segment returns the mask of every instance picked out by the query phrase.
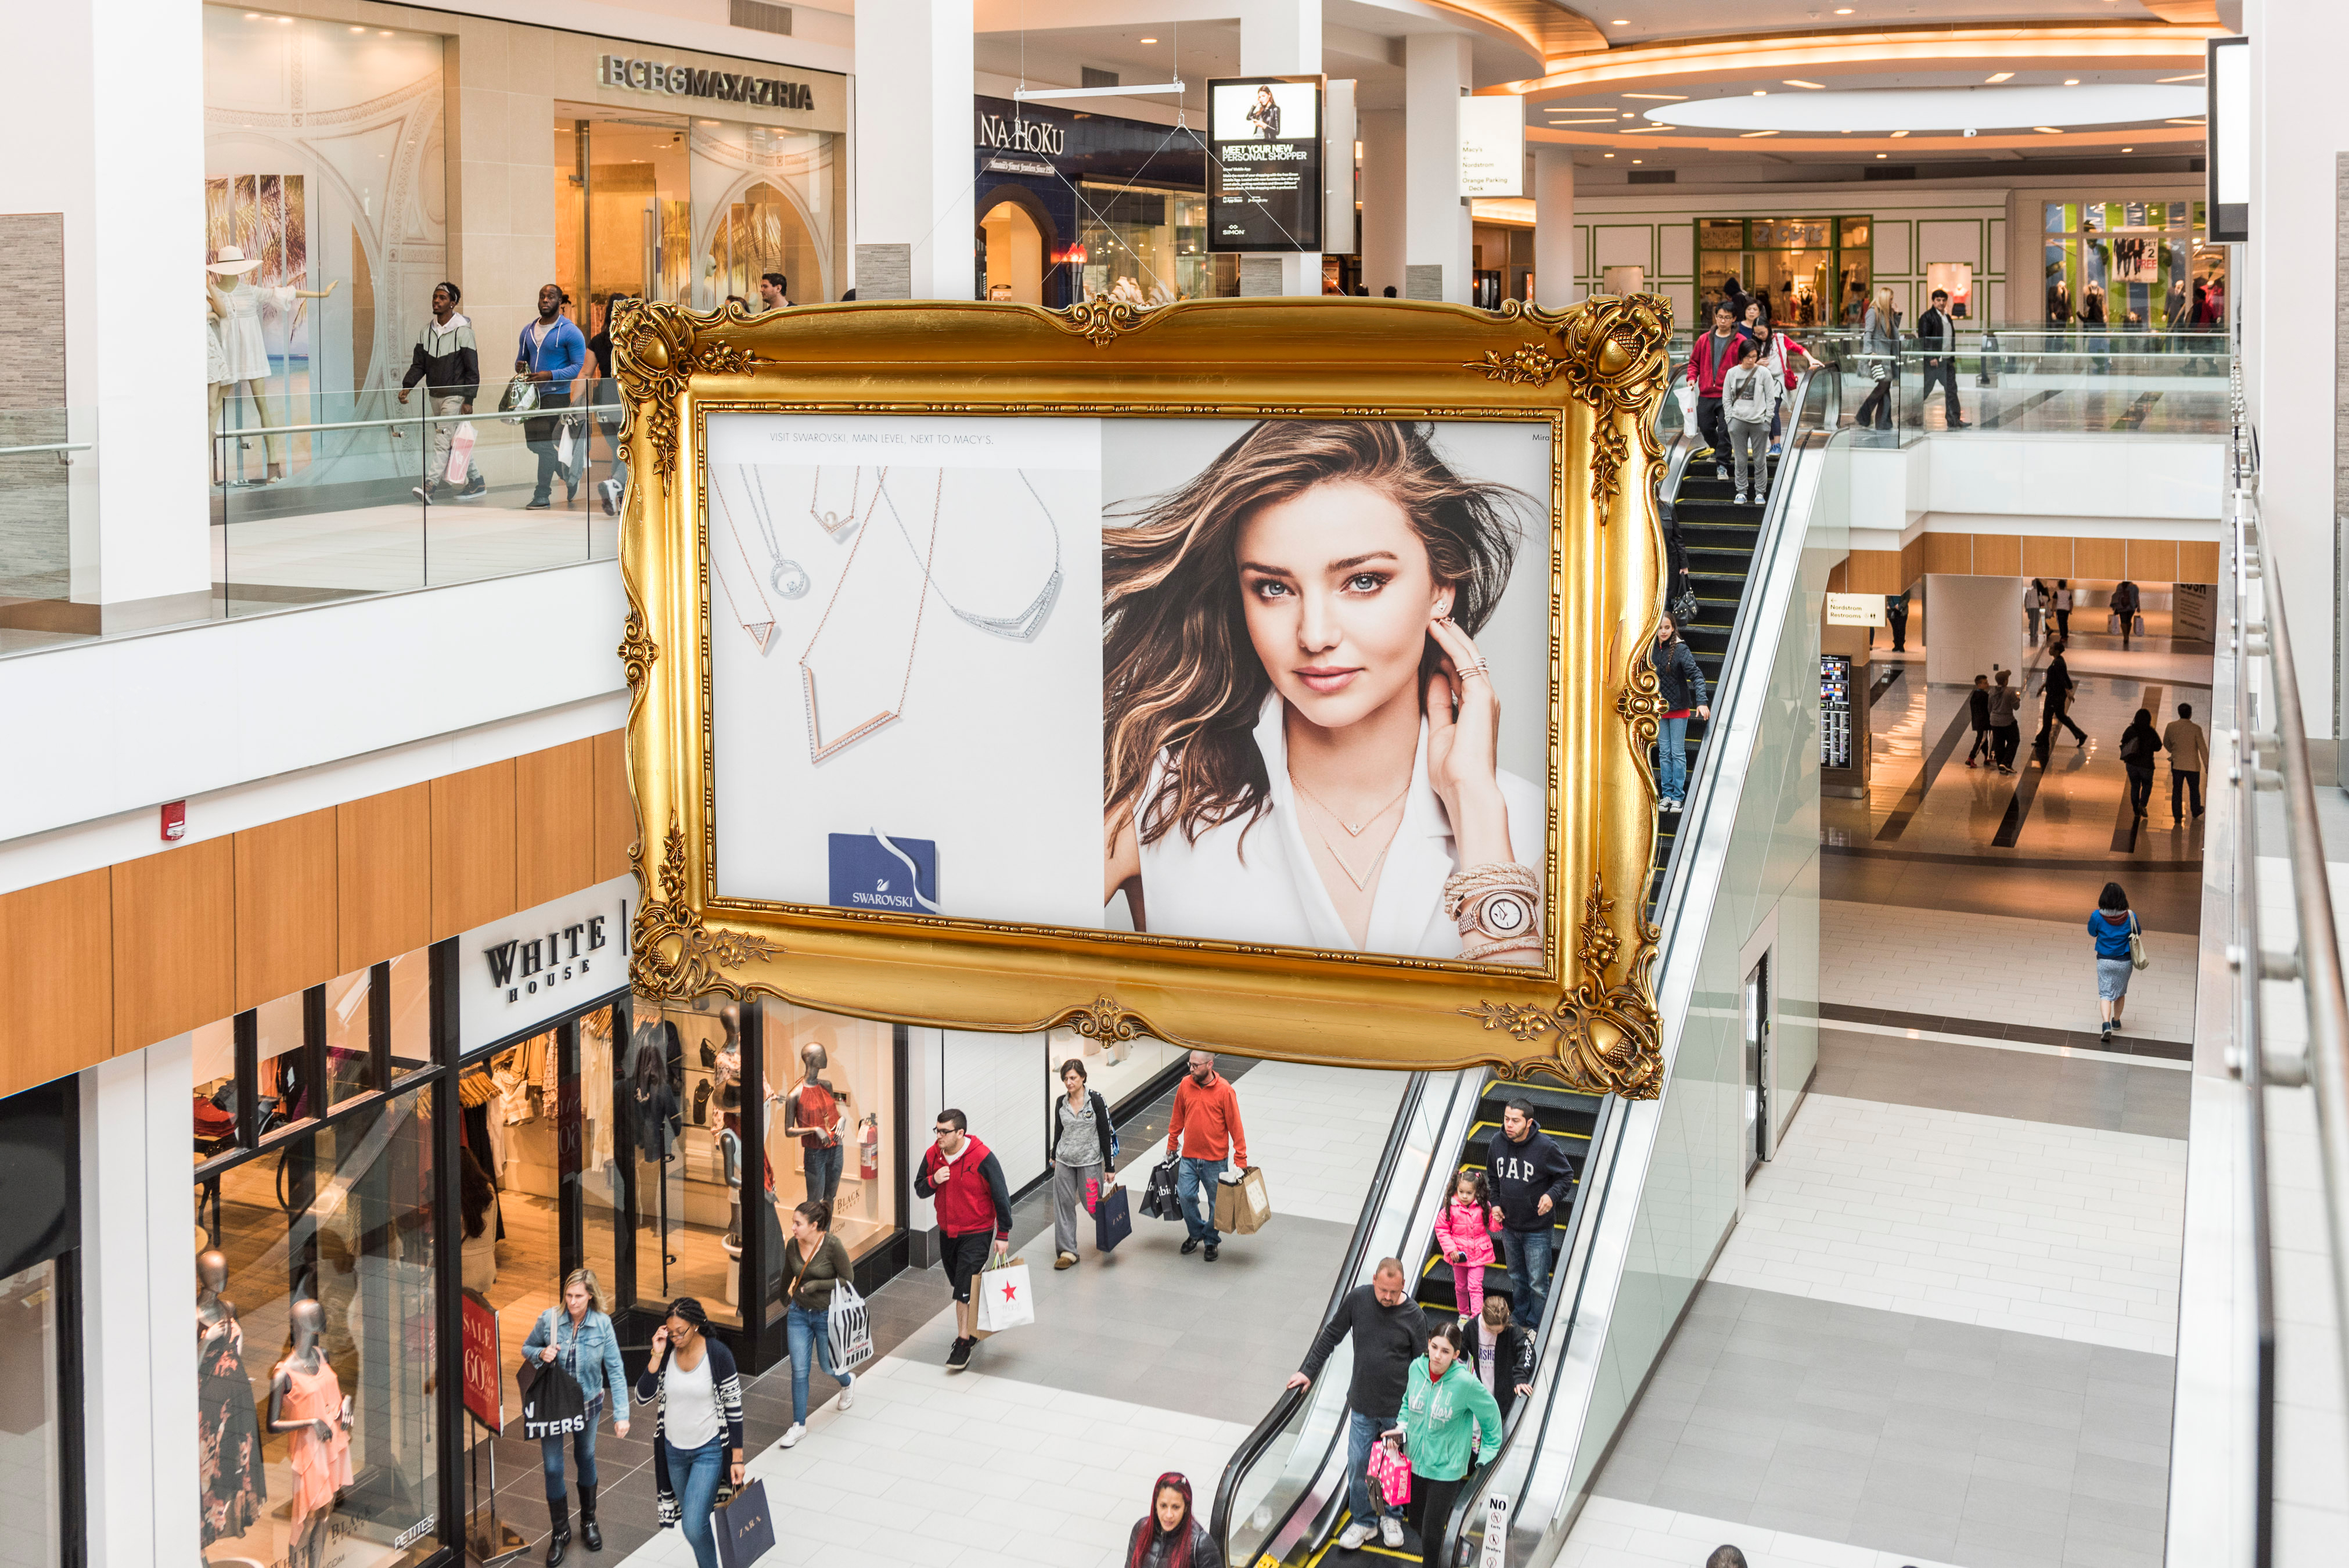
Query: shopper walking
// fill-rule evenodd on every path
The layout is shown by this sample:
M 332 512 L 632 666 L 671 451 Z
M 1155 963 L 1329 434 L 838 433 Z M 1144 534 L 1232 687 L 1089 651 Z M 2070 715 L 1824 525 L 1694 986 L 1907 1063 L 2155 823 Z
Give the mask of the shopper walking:
M 615 1434 L 625 1439 L 630 1429 L 625 1397 L 627 1381 L 614 1327 L 602 1304 L 596 1278 L 591 1270 L 578 1269 L 565 1278 L 560 1303 L 543 1312 L 523 1342 L 523 1355 L 550 1365 L 559 1362 L 578 1387 L 585 1402 L 585 1424 L 572 1438 L 580 1498 L 580 1532 L 589 1552 L 601 1551 L 603 1541 L 597 1520 L 596 1435 L 605 1407 L 611 1407 Z M 544 1560 L 549 1568 L 562 1563 L 571 1535 L 562 1436 L 541 1438 L 545 1490 L 553 1526 Z
M 1077 1264 L 1079 1214 L 1092 1212 L 1113 1168 L 1119 1147 L 1107 1104 L 1102 1096 L 1088 1089 L 1088 1071 L 1079 1057 L 1065 1060 L 1059 1074 L 1066 1094 L 1051 1101 L 1053 1202 L 1057 1270 Z
M 2048 645 L 2052 658 L 2042 676 L 2043 722 L 2034 743 L 2034 753 L 2044 767 L 2057 727 L 2069 729 L 2078 745 L 2084 747 L 2087 737 L 2068 713 L 2068 705 L 2075 685 L 2069 674 L 2065 653 L 2066 642 L 2060 637 L 2051 637 Z
M 1168 1157 L 1180 1157 L 1176 1189 L 1188 1235 L 1180 1251 L 1186 1255 L 1205 1247 L 1205 1261 L 1211 1263 L 1219 1258 L 1220 1236 L 1215 1226 L 1216 1187 L 1227 1161 L 1236 1157 L 1239 1169 L 1247 1169 L 1246 1135 L 1232 1085 L 1216 1073 L 1213 1053 L 1195 1050 L 1189 1054 L 1187 1076 L 1176 1087 L 1168 1132 Z
M 2190 797 L 2192 816 L 2199 821 L 2204 814 L 2200 780 L 2208 767 L 2209 753 L 2205 732 L 2192 722 L 2191 704 L 2178 704 L 2176 718 L 2163 732 L 2162 742 L 2169 759 L 2172 774 L 2172 810 L 2174 826 L 2181 824 L 2181 793 Z
M 1891 288 L 1881 287 L 1861 323 L 1862 338 L 1859 349 L 1866 375 L 1874 382 L 1873 388 L 1856 411 L 1854 421 L 1859 428 L 1889 431 L 1893 427 L 1892 389 L 1898 375 L 1899 324 Z
M 636 1403 L 656 1405 L 655 1478 L 660 1528 L 680 1527 L 699 1568 L 719 1568 L 711 1510 L 744 1482 L 744 1431 L 740 1379 L 730 1351 L 709 1334 L 708 1314 L 697 1298 L 679 1297 L 670 1304 L 664 1324 L 652 1336 L 648 1366 L 635 1385 Z
M 1723 379 L 1723 401 L 1727 419 L 1733 464 L 1734 503 L 1760 504 L 1766 498 L 1769 465 L 1767 438 L 1769 418 L 1778 403 L 1777 381 L 1761 364 L 1761 349 L 1750 337 L 1738 344 L 1736 366 Z
M 1206 1526 L 1195 1516 L 1191 1485 L 1185 1475 L 1172 1471 L 1160 1475 L 1154 1485 L 1152 1511 L 1135 1523 L 1130 1537 L 1123 1568 L 1223 1568 L 1223 1558 Z
M 1971 743 L 1964 764 L 1970 768 L 1978 766 L 1978 759 L 1994 754 L 1991 736 L 1991 691 L 1989 676 L 1978 673 L 1968 699 Z
M 1539 1333 L 1549 1285 L 1556 1228 L 1564 1219 L 1574 1184 L 1573 1168 L 1561 1148 L 1539 1127 L 1532 1102 L 1518 1098 L 1506 1105 L 1501 1128 L 1488 1138 L 1485 1158 L 1494 1199 L 1503 1212 L 1505 1247 L 1515 1314 L 1529 1332 Z
M 1481 1313 L 1485 1303 L 1485 1270 L 1498 1256 L 1492 1237 L 1502 1229 L 1502 1212 L 1492 1203 L 1485 1173 L 1472 1168 L 1460 1170 L 1454 1179 L 1454 1191 L 1434 1222 L 1434 1236 L 1440 1251 L 1453 1267 L 1457 1310 L 1465 1317 Z
M 854 1375 L 834 1366 L 829 1333 L 829 1312 L 835 1289 L 844 1281 L 853 1284 L 854 1266 L 844 1244 L 831 1232 L 832 1205 L 823 1199 L 809 1199 L 794 1207 L 791 1239 L 784 1248 L 782 1266 L 787 1282 L 786 1344 L 792 1367 L 792 1422 L 781 1439 L 781 1448 L 794 1448 L 804 1435 L 809 1408 L 812 1358 L 820 1360 L 825 1373 L 839 1384 L 838 1407 L 844 1411 L 854 1407 Z
M 1677 636 L 1677 620 L 1668 612 L 1661 616 L 1650 659 L 1666 711 L 1659 724 L 1657 742 L 1657 777 L 1660 812 L 1675 813 L 1683 810 L 1687 772 L 1686 731 L 1690 716 L 1709 721 L 1709 695 L 1704 675 L 1692 649 Z
M 1779 390 L 1775 395 L 1771 418 L 1769 456 L 1780 456 L 1782 420 L 1793 417 L 1798 376 L 1795 358 L 1810 358 L 1808 351 L 1765 318 L 1747 331 L 1760 350 L 1761 366 Z
M 2127 772 L 2131 808 L 2135 819 L 2144 820 L 2152 791 L 2155 762 L 2161 749 L 2161 738 L 2152 726 L 2150 711 L 2140 707 L 2121 737 L 2117 751 Z
M 1692 348 L 1688 367 L 1689 379 L 1697 390 L 1697 432 L 1710 452 L 1719 479 L 1728 482 L 1730 441 L 1723 403 L 1723 384 L 1728 373 L 1738 363 L 1738 347 L 1745 338 L 1736 327 L 1736 312 L 1725 301 L 1714 308 L 1713 330 L 1699 337 Z
M 2117 582 L 2109 597 L 2110 611 L 2117 622 L 2123 650 L 2129 649 L 2136 618 L 2140 610 L 2141 596 L 2137 585 L 2127 578 Z
M 1421 1307 L 1406 1296 L 1406 1274 L 1400 1260 L 1386 1257 L 1376 1265 L 1371 1282 L 1348 1292 L 1313 1341 L 1299 1370 L 1288 1378 L 1288 1388 L 1306 1388 L 1319 1374 L 1340 1342 L 1352 1336 L 1352 1366 L 1349 1383 L 1346 1484 L 1350 1520 L 1339 1540 L 1341 1550 L 1355 1551 L 1376 1532 L 1386 1548 L 1400 1548 L 1404 1542 L 1401 1521 L 1387 1511 L 1383 1499 L 1371 1488 L 1367 1469 L 1372 1447 L 1393 1426 L 1412 1363 L 1425 1343 L 1429 1326 Z
M 462 293 L 452 281 L 437 284 L 431 297 L 431 315 L 420 327 L 397 400 L 405 406 L 416 383 L 425 384 L 427 405 L 436 419 L 429 431 L 429 465 L 423 483 L 411 492 L 428 504 L 445 496 L 447 472 L 457 430 L 450 417 L 471 414 L 481 379 L 477 347 L 470 320 L 456 310 Z M 487 485 L 469 456 L 466 483 L 455 498 L 471 501 L 486 494 Z
M 2075 595 L 2066 579 L 2059 578 L 2054 596 L 2054 607 L 2056 634 L 2068 641 L 2069 632 L 2069 617 L 2075 604 Z
M 2043 619 L 2050 607 L 2051 593 L 2042 579 L 2034 577 L 2024 593 L 2023 607 L 2028 627 L 2030 646 L 2037 647 L 2040 641 Z
M 1496 1294 L 1486 1299 L 1480 1312 L 1467 1323 L 1467 1359 L 1472 1370 L 1493 1396 L 1506 1423 L 1517 1399 L 1530 1392 L 1535 1370 L 1535 1345 L 1533 1334 L 1514 1324 L 1507 1298 Z
M 2010 685 L 2011 671 L 2001 670 L 1995 672 L 1994 683 L 1990 695 L 1989 712 L 1993 759 L 2001 774 L 2012 774 L 2013 761 L 2019 748 L 2019 712 L 2023 693 Z
M 523 421 L 525 442 L 538 456 L 534 492 L 525 509 L 549 509 L 553 477 L 560 473 L 566 484 L 566 506 L 576 499 L 578 467 L 585 458 L 584 441 L 576 443 L 571 460 L 564 459 L 560 450 L 566 420 L 547 410 L 566 410 L 571 404 L 574 388 L 587 358 L 585 339 L 576 326 L 560 312 L 565 297 L 558 285 L 549 283 L 539 290 L 536 318 L 521 328 L 514 370 L 538 386 L 538 417 Z
M 1963 419 L 1956 379 L 1957 336 L 1953 317 L 1949 314 L 1950 296 L 1946 290 L 1934 289 L 1930 296 L 1930 308 L 1920 317 L 1916 330 L 1922 364 L 1920 411 L 1938 383 L 1942 389 L 1945 400 L 1945 425 L 1951 431 L 1971 428 Z
M 2130 938 L 2141 929 L 2119 883 L 2107 881 L 2098 898 L 2096 909 L 2089 915 L 2086 925 L 2094 941 L 2095 971 L 2102 1020 L 2102 1040 L 2108 1044 L 2114 1032 L 2120 1027 L 2133 967 Z
M 957 1332 L 946 1364 L 950 1373 L 967 1370 L 976 1342 L 977 1300 L 972 1285 L 992 1255 L 999 1258 L 1008 1251 L 1012 1220 L 1011 1199 L 1000 1163 L 986 1145 L 968 1133 L 966 1115 L 957 1108 L 941 1110 L 934 1122 L 935 1143 L 924 1157 L 914 1183 L 916 1195 L 933 1200 L 944 1243 L 944 1260 L 956 1306 Z
M 1502 1415 L 1494 1397 L 1464 1363 L 1466 1333 L 1459 1324 L 1448 1323 L 1430 1328 L 1423 1355 L 1410 1366 L 1395 1425 L 1385 1436 L 1390 1444 L 1402 1443 L 1411 1459 L 1423 1568 L 1449 1568 L 1450 1558 L 1444 1548 L 1458 1492 L 1477 1452 L 1489 1456 L 1496 1450 L 1503 1432 Z
M 1906 633 L 1909 616 L 1909 603 L 1908 592 L 1901 592 L 1886 596 L 1887 624 L 1892 638 L 1892 652 L 1904 652 Z

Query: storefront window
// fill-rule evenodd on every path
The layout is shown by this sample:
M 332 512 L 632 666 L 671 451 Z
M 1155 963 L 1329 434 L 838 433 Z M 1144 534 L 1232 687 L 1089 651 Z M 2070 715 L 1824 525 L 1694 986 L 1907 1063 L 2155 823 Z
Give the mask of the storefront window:
M 889 1024 L 821 1012 L 771 1000 L 764 1001 L 764 1039 L 771 1076 L 783 1081 L 781 1097 L 769 1112 L 765 1139 L 781 1206 L 786 1210 L 807 1197 L 827 1198 L 833 1203 L 833 1227 L 853 1257 L 860 1257 L 898 1228 L 894 1176 L 896 1169 L 894 1030 Z
M 65 1559 L 60 1469 L 66 1445 L 59 1400 L 59 1275 L 64 1262 L 52 1258 L 0 1279 L 0 1367 L 7 1370 L 0 1381 L 0 1561 L 15 1568 L 62 1568 Z
M 1702 324 L 1709 325 L 1712 309 L 1735 283 L 1749 294 L 1766 296 L 1773 319 L 1785 326 L 1857 325 L 1870 279 L 1871 219 L 1865 217 L 1795 217 L 1699 221 L 1697 239 Z
M 1111 293 L 1125 279 L 1146 299 L 1156 303 L 1214 295 L 1214 271 L 1206 246 L 1206 198 L 1201 193 L 1086 182 L 1080 182 L 1080 244 L 1084 254 L 1082 275 L 1086 296 Z
M 318 1568 L 357 1548 L 373 1563 L 419 1563 L 439 1545 L 429 1535 L 436 1506 L 439 1428 L 433 1390 L 436 1274 L 432 1146 L 421 1091 L 373 1105 L 214 1174 L 217 1207 L 207 1214 L 199 1190 L 200 1246 L 193 1262 L 199 1349 L 198 1464 L 204 1557 L 212 1563 L 286 1563 Z
M 2226 249 L 2200 243 L 2206 219 L 2203 202 L 2149 199 L 2044 203 L 2044 317 L 2049 327 L 2076 326 L 2101 331 L 2220 331 L 2226 326 Z
M 632 1304 L 657 1311 L 667 1300 L 688 1294 L 701 1300 L 714 1322 L 738 1327 L 743 1321 L 744 1225 L 773 1221 L 772 1203 L 759 1201 L 766 1180 L 746 1156 L 746 1063 L 740 1005 L 708 998 L 697 1005 L 664 1008 L 640 997 L 636 1005 L 636 1028 L 622 1076 L 635 1179 L 636 1262 Z M 771 1234 L 770 1256 L 780 1256 L 780 1241 Z

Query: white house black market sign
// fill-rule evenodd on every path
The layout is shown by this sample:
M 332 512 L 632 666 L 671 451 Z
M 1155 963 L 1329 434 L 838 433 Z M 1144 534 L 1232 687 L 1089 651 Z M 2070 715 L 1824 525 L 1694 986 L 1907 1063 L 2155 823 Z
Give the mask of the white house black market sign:
M 785 78 L 757 77 L 614 55 L 599 57 L 599 80 L 602 85 L 681 97 L 726 101 L 787 109 L 810 110 L 815 107 L 810 84 Z
M 460 1053 L 469 1053 L 560 1017 L 626 983 L 628 916 L 636 889 L 633 874 L 626 874 L 464 933 L 459 939 L 459 1027 Z

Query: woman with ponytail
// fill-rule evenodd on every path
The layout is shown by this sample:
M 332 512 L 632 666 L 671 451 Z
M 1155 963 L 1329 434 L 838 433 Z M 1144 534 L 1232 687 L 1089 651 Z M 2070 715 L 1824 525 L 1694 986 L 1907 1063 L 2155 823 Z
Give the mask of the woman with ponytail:
M 1195 1519 L 1191 1484 L 1180 1472 L 1166 1472 L 1158 1478 L 1154 1489 L 1152 1512 L 1134 1525 L 1125 1559 L 1125 1568 L 1223 1568 L 1223 1556 L 1203 1523 Z
M 809 1406 L 812 1358 L 820 1356 L 824 1371 L 840 1384 L 839 1407 L 844 1411 L 853 1406 L 853 1375 L 833 1366 L 827 1318 L 833 1295 L 841 1282 L 853 1282 L 853 1263 L 843 1243 L 830 1232 L 831 1204 L 812 1199 L 798 1204 L 792 1212 L 792 1236 L 783 1251 L 783 1272 L 789 1285 L 786 1326 L 793 1402 L 792 1424 L 780 1441 L 782 1448 L 795 1447 L 804 1435 Z

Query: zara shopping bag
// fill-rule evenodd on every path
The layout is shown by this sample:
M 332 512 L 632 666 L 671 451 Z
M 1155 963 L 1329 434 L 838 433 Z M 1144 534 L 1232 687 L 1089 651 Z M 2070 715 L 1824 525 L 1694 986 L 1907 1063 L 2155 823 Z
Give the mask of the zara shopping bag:
M 843 1280 L 834 1285 L 827 1318 L 827 1328 L 833 1367 L 843 1371 L 851 1371 L 874 1356 L 874 1345 L 866 1303 L 849 1281 Z
M 1216 1184 L 1215 1209 L 1216 1231 L 1223 1233 L 1243 1235 L 1255 1233 L 1270 1217 L 1271 1212 L 1266 1183 L 1260 1168 L 1249 1167 L 1234 1177 L 1228 1174 Z
M 775 1546 L 773 1520 L 761 1480 L 751 1479 L 726 1502 L 713 1511 L 713 1530 L 719 1563 L 723 1568 L 754 1568 Z
M 1128 1191 L 1122 1186 L 1111 1186 L 1096 1201 L 1093 1210 L 1096 1246 L 1103 1254 L 1111 1251 L 1133 1232 L 1133 1221 Z
M 1013 1258 L 999 1265 L 991 1266 L 982 1271 L 973 1287 L 979 1293 L 977 1327 L 981 1333 L 991 1334 L 1035 1323 L 1030 1272 L 1022 1259 Z

